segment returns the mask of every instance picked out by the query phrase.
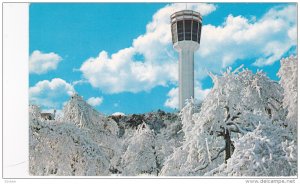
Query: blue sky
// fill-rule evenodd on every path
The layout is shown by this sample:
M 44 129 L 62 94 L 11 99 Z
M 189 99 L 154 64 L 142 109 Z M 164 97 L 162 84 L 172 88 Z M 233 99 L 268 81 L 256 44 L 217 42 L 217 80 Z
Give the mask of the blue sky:
M 77 4 L 59 3 L 31 3 L 30 8 L 30 41 L 29 78 L 30 102 L 37 104 L 43 109 L 61 109 L 73 91 L 77 92 L 98 110 L 106 114 L 117 112 L 132 113 L 140 113 L 159 110 L 174 111 L 177 105 L 177 60 L 178 54 L 173 50 L 170 37 L 169 22 L 169 15 L 175 11 L 185 9 L 186 4 L 142 3 L 81 3 Z M 255 72 L 258 68 L 264 70 L 271 79 L 278 80 L 276 74 L 280 66 L 279 59 L 296 53 L 297 35 L 296 4 L 262 3 L 227 3 L 205 4 L 192 4 L 188 3 L 186 7 L 200 12 L 203 16 L 203 28 L 200 48 L 195 54 L 196 98 L 203 99 L 213 85 L 207 74 L 207 70 L 217 74 L 229 67 L 236 68 L 242 64 Z

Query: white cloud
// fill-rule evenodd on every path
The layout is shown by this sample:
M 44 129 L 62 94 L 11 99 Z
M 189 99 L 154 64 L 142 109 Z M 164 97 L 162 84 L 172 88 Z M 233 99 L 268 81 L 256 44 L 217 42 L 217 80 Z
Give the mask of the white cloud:
M 58 109 L 56 108 L 61 108 L 61 100 L 67 100 L 68 97 L 74 93 L 74 89 L 72 85 L 63 80 L 59 78 L 55 78 L 50 81 L 46 80 L 40 81 L 33 86 L 29 88 L 29 99 L 31 104 L 35 104 L 41 106 L 42 108 L 46 108 L 49 109 L 53 108 Z
M 200 48 L 196 53 L 195 59 L 198 70 L 197 73 L 197 77 L 200 78 L 207 75 L 203 70 L 205 68 L 211 71 L 218 72 L 222 69 L 239 60 L 248 59 L 253 59 L 254 65 L 261 66 L 270 65 L 277 61 L 291 48 L 297 44 L 296 27 L 297 9 L 295 5 L 290 5 L 286 6 L 283 6 L 272 8 L 260 19 L 246 18 L 242 16 L 237 16 L 229 15 L 221 26 L 205 25 L 202 31 Z
M 102 104 L 103 100 L 103 97 L 92 97 L 88 99 L 87 102 L 89 104 L 92 106 L 100 106 L 98 105 Z
M 195 90 L 195 98 L 196 100 L 200 100 L 200 101 L 204 100 L 207 95 L 211 90 L 212 89 L 203 89 L 199 87 L 196 87 Z
M 116 112 L 111 115 L 113 116 L 125 116 L 125 113 L 121 112 Z
M 177 59 L 176 54 L 172 47 L 171 41 L 170 26 L 169 20 L 172 13 L 179 10 L 185 9 L 185 3 L 177 3 L 166 6 L 155 13 L 151 22 L 147 24 L 146 33 L 134 39 L 132 46 L 121 50 L 109 56 L 106 51 L 101 51 L 97 57 L 92 57 L 86 60 L 81 66 L 80 70 L 93 87 L 99 88 L 106 93 L 133 92 L 148 91 L 157 85 L 166 86 L 177 81 Z M 192 4 L 188 3 L 188 9 L 200 11 L 203 15 L 207 15 L 216 9 L 215 5 L 200 3 Z M 135 60 L 135 55 L 143 55 L 144 61 Z
M 176 88 L 172 88 L 168 93 L 167 96 L 168 96 L 167 100 L 166 100 L 164 105 L 167 107 L 174 109 L 178 109 L 179 103 L 179 91 L 177 87 Z M 198 86 L 196 86 L 195 89 L 195 98 L 198 102 L 200 99 L 200 101 L 204 100 L 204 99 L 210 91 L 212 89 L 203 89 Z
M 41 74 L 46 73 L 51 70 L 55 70 L 56 69 L 58 64 L 62 59 L 60 56 L 55 53 L 51 52 L 52 53 L 42 53 L 42 52 L 38 50 L 34 50 L 36 51 L 33 51 L 29 58 L 29 71 L 30 73 Z
M 75 87 L 77 85 L 81 85 L 89 82 L 86 80 L 84 80 L 80 79 L 82 80 L 77 80 L 72 82 L 72 86 Z
M 177 88 L 173 88 L 168 92 L 167 96 L 168 96 L 167 100 L 166 100 L 164 105 L 167 107 L 175 109 L 178 109 L 179 103 L 179 89 Z

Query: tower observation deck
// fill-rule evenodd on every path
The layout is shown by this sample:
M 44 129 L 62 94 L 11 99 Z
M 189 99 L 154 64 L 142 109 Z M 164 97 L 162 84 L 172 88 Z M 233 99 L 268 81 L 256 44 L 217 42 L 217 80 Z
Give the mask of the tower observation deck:
M 183 108 L 186 100 L 192 97 L 194 98 L 194 52 L 199 48 L 201 35 L 202 21 L 202 16 L 197 12 L 190 10 L 183 10 L 175 13 L 171 15 L 171 24 L 172 38 L 173 46 L 177 52 L 179 52 L 179 96 L 179 109 Z

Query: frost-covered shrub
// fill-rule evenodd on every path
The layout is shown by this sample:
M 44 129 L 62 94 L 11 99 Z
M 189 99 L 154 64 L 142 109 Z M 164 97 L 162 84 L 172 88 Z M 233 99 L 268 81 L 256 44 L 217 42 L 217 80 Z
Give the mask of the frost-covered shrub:
M 135 133 L 128 141 L 129 143 L 127 148 L 125 152 L 122 157 L 121 165 L 122 169 L 122 175 L 129 176 L 134 176 L 144 174 L 146 173 L 152 175 L 157 175 L 157 164 L 155 146 L 155 136 L 153 130 L 149 130 L 151 129 L 144 123 L 140 125 L 139 125 Z
M 172 153 L 174 148 L 180 146 L 180 142 L 182 141 L 183 135 L 182 131 L 180 131 L 182 127 L 181 122 L 178 118 L 178 115 L 174 113 L 167 113 L 163 111 L 157 110 L 159 111 L 142 114 L 136 114 L 124 116 L 119 118 L 115 118 L 120 128 L 124 131 L 121 135 L 122 145 L 122 152 L 125 153 L 129 145 L 132 144 L 132 140 L 139 138 L 133 138 L 140 135 L 136 133 L 139 126 L 144 123 L 152 130 L 155 136 L 153 144 L 155 147 L 156 166 L 158 171 L 161 169 L 162 165 L 167 157 Z M 117 170 L 122 170 L 121 165 Z
M 32 120 L 41 120 L 41 112 L 40 108 L 36 105 L 29 105 L 29 119 Z
M 121 143 L 118 138 L 118 133 L 119 129 L 117 123 L 113 120 L 104 116 L 97 111 L 85 101 L 77 94 L 73 94 L 71 98 L 66 104 L 63 109 L 63 122 L 68 122 L 76 125 L 78 128 L 83 129 L 88 132 L 88 134 L 93 141 L 101 146 L 109 157 L 111 162 L 111 166 L 112 166 L 111 170 L 114 170 L 119 161 L 119 158 L 121 154 Z
M 103 128 L 103 123 L 104 116 L 102 115 L 93 108 L 85 101 L 84 101 L 82 97 L 75 93 L 66 104 L 63 109 L 63 117 L 62 121 L 67 122 L 73 123 L 74 124 L 80 128 L 92 128 L 96 126 L 102 126 Z
M 115 121 L 105 117 L 95 110 L 80 97 L 75 93 L 63 108 L 63 115 L 59 120 L 53 121 L 43 121 L 40 117 L 40 110 L 35 106 L 30 106 L 30 156 L 31 174 L 36 175 L 47 175 L 51 174 L 60 175 L 108 175 L 115 170 L 115 167 L 118 163 L 121 155 L 120 142 L 117 135 L 118 133 L 118 127 Z M 43 161 L 40 161 L 41 157 Z
M 269 121 L 260 124 L 251 132 L 246 133 L 243 137 L 234 140 L 235 150 L 231 158 L 227 160 L 227 164 L 222 164 L 217 168 L 205 174 L 209 176 L 295 176 L 297 173 L 297 146 L 293 140 L 291 136 L 285 128 L 275 126 Z
M 298 73 L 298 68 L 297 57 L 293 56 L 290 56 L 290 57 L 282 59 L 280 60 L 281 65 L 280 69 L 277 75 L 280 77 L 280 82 L 279 80 L 280 85 L 284 88 L 284 93 L 283 106 L 288 109 L 288 113 L 287 118 L 292 129 L 296 130 L 297 126 L 298 116 L 298 82 L 298 77 L 297 79 Z
M 64 175 L 68 176 L 75 175 L 108 175 L 109 171 L 110 163 L 108 155 L 103 150 L 103 149 L 92 140 L 91 140 L 86 132 L 79 129 L 73 125 L 64 123 L 62 124 L 52 124 L 52 125 L 34 119 L 30 119 L 29 144 L 29 170 L 31 175 Z
M 183 139 L 183 135 L 181 121 L 176 120 L 174 121 L 175 120 L 168 122 L 165 121 L 166 125 L 166 127 L 161 129 L 160 131 L 161 132 L 156 135 L 155 140 L 155 145 L 158 167 L 160 171 L 162 167 L 168 156 L 172 154 L 177 147 L 181 146 L 181 143 Z
M 193 114 L 195 110 L 194 101 L 192 98 L 187 105 L 182 109 L 181 113 L 182 122 L 183 126 L 182 130 L 184 134 L 184 139 L 182 146 L 175 148 L 173 153 L 167 158 L 161 170 L 160 175 L 179 176 L 184 176 L 194 175 L 196 174 L 192 171 L 200 165 L 205 165 L 208 160 L 207 149 L 206 145 L 207 141 L 206 137 L 210 137 L 207 135 L 198 133 L 192 132 L 196 125 L 193 119 Z M 220 162 L 216 162 L 212 164 L 206 169 L 208 169 L 215 164 Z M 202 173 L 197 175 L 203 175 Z

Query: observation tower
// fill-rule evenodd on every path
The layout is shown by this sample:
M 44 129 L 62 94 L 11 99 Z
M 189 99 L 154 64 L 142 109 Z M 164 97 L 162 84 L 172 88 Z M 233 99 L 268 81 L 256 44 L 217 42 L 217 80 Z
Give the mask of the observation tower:
M 171 15 L 171 24 L 172 38 L 173 46 L 177 52 L 179 52 L 179 84 L 179 109 L 181 110 L 185 105 L 186 99 L 194 98 L 194 52 L 199 48 L 201 35 L 202 21 L 202 17 L 200 13 L 190 10 L 182 10 Z

